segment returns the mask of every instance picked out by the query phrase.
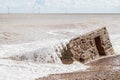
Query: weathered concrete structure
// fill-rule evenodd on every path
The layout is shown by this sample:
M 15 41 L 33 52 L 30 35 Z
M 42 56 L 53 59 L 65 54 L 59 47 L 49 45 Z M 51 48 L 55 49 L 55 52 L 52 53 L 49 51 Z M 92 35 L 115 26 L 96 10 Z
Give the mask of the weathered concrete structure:
M 83 63 L 87 62 L 96 58 L 103 56 L 113 55 L 114 53 L 114 51 L 111 43 L 109 37 L 109 35 L 105 27 L 102 28 L 97 30 L 96 30 L 86 34 L 73 39 L 69 41 L 70 42 L 66 45 L 67 46 L 62 49 L 64 49 L 62 53 L 62 57 L 61 58 L 62 62 L 68 64 L 66 63 L 71 63 L 75 60 L 74 59 Z

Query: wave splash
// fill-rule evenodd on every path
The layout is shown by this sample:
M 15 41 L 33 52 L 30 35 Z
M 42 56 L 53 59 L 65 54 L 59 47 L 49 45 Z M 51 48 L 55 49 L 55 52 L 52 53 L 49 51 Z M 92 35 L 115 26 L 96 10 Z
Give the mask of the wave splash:
M 25 43 L 21 44 L 9 45 L 1 45 L 0 47 L 1 51 L 0 49 L 1 54 L 0 57 L 5 59 L 7 59 L 5 58 L 14 60 L 19 61 L 28 61 L 40 63 L 61 63 L 60 56 L 61 58 L 60 50 L 62 50 L 61 48 L 63 47 L 59 46 L 62 44 L 54 41 L 54 45 L 51 41 L 51 45 L 49 42 L 49 45 L 44 45 L 40 42 Z

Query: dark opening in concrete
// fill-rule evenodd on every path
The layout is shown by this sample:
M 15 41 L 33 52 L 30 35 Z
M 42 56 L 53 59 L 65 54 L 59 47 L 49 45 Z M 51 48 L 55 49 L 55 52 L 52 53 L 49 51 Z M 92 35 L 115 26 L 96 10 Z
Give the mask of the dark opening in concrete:
M 102 46 L 100 36 L 99 36 L 95 38 L 95 43 L 100 56 L 102 56 L 106 55 L 104 48 Z

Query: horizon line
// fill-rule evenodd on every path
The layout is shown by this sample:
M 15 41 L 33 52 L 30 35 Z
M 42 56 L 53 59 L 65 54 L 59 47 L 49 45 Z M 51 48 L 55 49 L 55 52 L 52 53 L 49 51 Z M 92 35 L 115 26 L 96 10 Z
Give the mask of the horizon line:
M 10 15 L 19 14 L 23 15 L 21 14 L 25 14 L 32 15 L 30 14 L 35 15 L 120 15 L 120 13 L 0 13 L 0 15 Z

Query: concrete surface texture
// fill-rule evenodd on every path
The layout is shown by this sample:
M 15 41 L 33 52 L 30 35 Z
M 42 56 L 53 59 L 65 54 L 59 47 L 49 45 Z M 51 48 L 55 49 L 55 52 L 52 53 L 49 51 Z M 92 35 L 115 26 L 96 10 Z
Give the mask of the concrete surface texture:
M 69 43 L 65 46 L 67 47 L 63 47 L 63 50 L 61 59 L 63 63 L 67 63 L 67 62 L 69 63 L 71 59 L 71 62 L 75 60 L 80 61 L 82 63 L 88 62 L 89 61 L 103 56 L 107 56 L 115 54 L 111 43 L 110 40 L 109 35 L 106 28 L 104 26 L 103 28 L 92 31 L 83 35 L 73 39 L 69 41 Z M 75 59 L 72 59 L 73 58 Z

